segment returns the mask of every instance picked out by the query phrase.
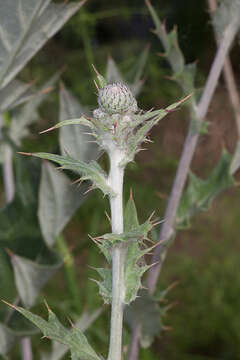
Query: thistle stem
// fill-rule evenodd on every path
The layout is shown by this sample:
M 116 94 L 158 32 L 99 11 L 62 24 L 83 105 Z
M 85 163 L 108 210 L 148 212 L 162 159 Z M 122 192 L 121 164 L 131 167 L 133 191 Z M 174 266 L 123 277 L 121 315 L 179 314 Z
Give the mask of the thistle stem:
M 112 304 L 111 317 L 110 340 L 108 360 L 121 360 L 122 356 L 122 330 L 125 289 L 124 269 L 125 265 L 126 248 L 123 244 L 115 246 L 112 250 Z M 111 217 L 112 227 L 112 233 L 123 233 L 123 203 L 122 199 L 124 170 L 120 165 L 122 158 L 122 153 L 116 147 L 109 153 L 110 161 L 109 184 L 112 188 L 116 196 L 110 196 Z

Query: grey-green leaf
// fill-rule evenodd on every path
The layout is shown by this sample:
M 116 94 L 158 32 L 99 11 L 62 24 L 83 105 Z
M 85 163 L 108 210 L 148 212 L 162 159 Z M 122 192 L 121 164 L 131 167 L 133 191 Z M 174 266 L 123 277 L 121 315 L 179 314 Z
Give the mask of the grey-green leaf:
M 85 198 L 83 192 L 87 191 L 85 186 L 83 186 L 79 189 L 73 186 L 69 178 L 63 173 L 57 170 L 55 166 L 48 162 L 43 162 L 42 167 L 39 196 L 39 202 L 38 215 L 42 233 L 46 242 L 50 247 L 54 245 L 56 238 L 64 228 L 74 213 L 84 200 Z
M 41 289 L 47 282 L 54 273 L 58 270 L 62 263 L 55 253 L 51 253 L 49 257 L 52 258 L 48 261 L 46 260 L 47 256 L 45 256 L 44 263 L 39 262 L 30 260 L 24 257 L 12 254 L 11 259 L 13 267 L 16 285 L 20 297 L 24 305 L 29 308 L 34 304 L 37 297 Z
M 29 83 L 25 83 L 19 80 L 14 79 L 5 87 L 0 91 L 0 112 L 4 112 L 10 110 L 26 101 L 34 95 L 34 92 L 32 88 L 33 84 Z
M 56 82 L 59 78 L 61 72 L 58 72 L 52 76 L 47 82 L 43 84 L 41 88 L 35 91 L 33 98 L 28 102 L 21 107 L 18 111 L 14 113 L 11 119 L 9 130 L 9 134 L 11 139 L 16 143 L 14 144 L 20 145 L 23 138 L 27 136 L 29 132 L 28 127 L 39 119 L 38 113 L 37 112 L 38 108 L 48 95 L 48 93 L 44 90 L 51 88 Z
M 47 337 L 51 339 L 59 342 L 65 345 L 70 349 L 71 353 L 72 359 L 81 360 L 101 360 L 101 359 L 89 344 L 83 332 L 78 329 L 74 327 L 70 329 L 65 328 L 59 321 L 55 314 L 48 308 L 48 321 L 20 307 L 13 307 L 24 316 L 38 327 L 43 333 Z
M 61 127 L 60 132 L 60 138 L 59 136 L 60 143 L 61 153 L 65 155 L 67 153 L 72 157 L 76 159 L 81 160 L 86 162 L 97 159 L 99 153 L 99 149 L 98 145 L 94 142 L 95 138 L 91 134 L 91 128 L 93 128 L 92 124 L 86 118 L 81 123 L 69 126 Z M 60 92 L 60 112 L 59 121 L 62 122 L 67 119 L 83 119 L 82 115 L 88 112 L 70 92 L 62 85 Z
M 185 228 L 190 226 L 190 218 L 198 212 L 203 211 L 208 209 L 213 199 L 221 192 L 234 185 L 234 180 L 230 172 L 230 168 L 232 159 L 232 156 L 225 151 L 224 151 L 221 158 L 219 162 L 210 175 L 206 180 L 199 178 L 191 173 L 189 179 L 189 183 L 186 189 L 181 198 L 177 213 L 176 220 L 176 224 L 178 228 Z
M 22 69 L 26 64 L 36 53 L 64 24 L 84 3 L 84 1 L 77 3 L 50 4 L 50 0 L 29 0 L 25 1 L 19 0 L 0 1 L 0 88 L 7 85 Z
M 67 346 L 55 341 L 53 341 L 52 350 L 50 353 L 45 353 L 41 355 L 41 360 L 60 360 L 69 350 Z M 80 318 L 76 323 L 75 325 L 80 331 L 85 332 L 92 324 L 98 317 L 101 314 L 102 310 L 101 308 L 95 311 L 91 314 L 87 313 L 89 312 L 84 312 Z
M 94 187 L 99 188 L 105 195 L 110 194 L 114 195 L 113 191 L 107 183 L 107 178 L 105 173 L 97 162 L 93 161 L 89 163 L 85 163 L 85 162 L 74 159 L 68 156 L 62 156 L 48 153 L 44 153 L 33 153 L 30 155 L 55 162 L 61 165 L 61 168 L 71 170 L 81 175 L 81 180 L 88 180 L 92 181 Z

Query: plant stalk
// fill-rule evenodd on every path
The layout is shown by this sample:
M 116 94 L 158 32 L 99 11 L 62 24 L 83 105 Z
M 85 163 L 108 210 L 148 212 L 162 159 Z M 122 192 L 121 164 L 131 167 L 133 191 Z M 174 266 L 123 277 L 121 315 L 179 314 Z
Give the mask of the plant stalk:
M 31 340 L 30 337 L 25 337 L 20 340 L 21 347 L 21 355 L 23 360 L 32 360 L 33 357 L 32 352 Z
M 190 123 L 189 131 L 185 141 L 184 146 L 173 185 L 168 202 L 164 218 L 164 222 L 161 229 L 159 237 L 160 244 L 155 249 L 151 261 L 158 264 L 149 269 L 147 280 L 147 286 L 150 293 L 153 294 L 156 287 L 158 278 L 162 268 L 163 263 L 166 257 L 168 249 L 168 242 L 173 233 L 175 217 L 187 178 L 191 163 L 197 144 L 198 139 L 200 134 L 192 134 L 191 125 Z M 193 113 L 201 125 L 206 115 L 215 90 L 218 82 L 219 77 L 224 65 L 225 59 L 228 53 L 232 43 L 239 28 L 239 21 L 236 17 L 226 28 L 219 44 L 216 56 L 210 70 L 202 96 L 198 105 L 192 107 Z M 129 355 L 128 360 L 138 360 L 139 345 L 138 338 L 135 333 L 139 329 L 135 328 L 132 334 L 132 339 L 136 340 L 131 342 L 134 346 L 134 351 L 129 350 Z
M 121 360 L 122 356 L 122 338 L 123 316 L 125 292 L 125 283 L 124 274 L 126 251 L 124 244 L 122 244 L 114 247 L 112 251 L 112 304 L 111 315 L 110 338 L 108 360 Z M 111 151 L 109 155 L 110 159 L 109 186 L 110 185 L 116 195 L 110 197 L 112 231 L 114 233 L 123 233 L 123 183 L 124 169 L 120 165 L 122 158 L 122 154 L 118 149 L 114 147 L 113 151 Z
M 165 220 L 162 227 L 159 238 L 161 242 L 158 247 L 156 247 L 152 258 L 152 262 L 158 262 L 158 264 L 150 269 L 147 278 L 147 285 L 150 293 L 153 293 L 156 287 L 158 277 L 160 273 L 167 248 L 166 244 L 171 236 L 173 232 L 174 223 L 178 206 L 184 187 L 200 133 L 194 135 L 190 129 L 185 142 L 184 147 L 178 167 L 177 172 L 164 217 Z M 239 27 L 239 22 L 237 16 L 226 28 L 222 39 L 220 43 L 213 63 L 201 98 L 199 103 L 195 108 L 195 113 L 199 123 L 203 122 L 204 118 L 206 115 L 212 98 L 217 85 L 220 74 L 224 65 L 225 59 Z
M 235 119 L 238 137 L 238 141 L 240 138 L 240 99 L 238 93 L 237 85 L 235 80 L 234 75 L 233 69 L 231 63 L 230 56 L 228 55 L 225 60 L 223 71 L 224 78 L 232 107 Z M 213 14 L 217 8 L 217 4 L 216 0 L 208 0 L 209 10 L 210 10 L 210 14 L 213 15 Z M 219 41 L 217 38 L 216 30 L 215 33 L 216 42 L 219 43 Z

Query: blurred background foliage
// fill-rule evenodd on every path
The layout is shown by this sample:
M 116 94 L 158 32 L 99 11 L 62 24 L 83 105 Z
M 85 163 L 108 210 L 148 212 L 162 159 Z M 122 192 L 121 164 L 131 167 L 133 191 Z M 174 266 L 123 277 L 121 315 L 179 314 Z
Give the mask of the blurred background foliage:
M 214 203 L 210 210 L 193 221 L 191 230 L 180 232 L 170 252 L 159 282 L 159 290 L 178 280 L 178 284 L 168 295 L 169 301 L 175 305 L 168 313 L 164 321 L 170 331 L 164 331 L 151 349 L 142 350 L 140 356 L 141 360 L 161 359 L 176 360 L 240 359 L 239 351 L 240 337 L 240 299 L 239 246 L 240 190 L 236 188 L 221 195 Z M 151 33 L 152 22 L 143 0 L 132 0 L 104 1 L 90 0 L 38 54 L 22 72 L 21 77 L 25 80 L 36 80 L 42 83 L 57 70 L 66 67 L 61 79 L 84 106 L 90 106 L 92 111 L 96 106 L 96 91 L 93 81 L 92 63 L 104 74 L 108 56 L 112 56 L 127 80 L 131 78 L 131 68 L 145 46 L 151 44 L 150 52 L 144 74 L 145 84 L 138 100 L 139 106 L 144 109 L 168 105 L 182 95 L 176 85 L 166 77 L 171 74 L 166 62 L 158 55 L 162 50 L 159 42 Z M 43 291 L 43 296 L 64 322 L 69 311 L 79 313 L 85 308 L 92 310 L 103 303 L 97 294 L 97 285 L 88 279 L 94 277 L 94 272 L 89 266 L 96 266 L 102 263 L 103 259 L 98 250 L 89 239 L 87 234 L 98 235 L 109 230 L 109 224 L 104 214 L 105 208 L 109 212 L 107 201 L 96 190 L 78 211 L 63 233 L 73 256 L 77 274 L 78 303 L 71 301 L 73 287 L 66 267 L 59 271 Z M 153 144 L 148 145 L 148 151 L 141 152 L 134 163 L 129 165 L 126 175 L 125 202 L 132 187 L 141 221 L 155 209 L 158 217 L 162 218 L 187 129 L 187 114 L 184 109 L 168 116 L 152 133 Z M 180 45 L 188 62 L 198 61 L 197 85 L 200 87 L 207 74 L 216 49 L 206 1 L 179 0 L 153 0 L 152 3 L 170 30 L 175 24 L 178 29 Z M 232 152 L 236 141 L 235 125 L 225 86 L 221 79 L 207 118 L 210 123 L 209 134 L 202 136 L 191 168 L 197 175 L 206 176 L 219 159 L 223 147 Z M 56 134 L 37 136 L 39 131 L 57 122 L 58 96 L 54 91 L 41 108 L 41 122 L 33 126 L 31 134 L 24 142 L 22 151 L 55 151 L 58 147 Z M 91 341 L 103 354 L 107 347 L 109 315 L 106 311 L 88 332 Z M 239 76 L 239 45 L 235 45 L 232 51 L 233 68 Z M 38 335 L 35 340 L 36 349 L 45 345 Z M 127 328 L 124 337 L 125 344 L 130 340 Z M 58 247 L 64 252 L 59 242 Z

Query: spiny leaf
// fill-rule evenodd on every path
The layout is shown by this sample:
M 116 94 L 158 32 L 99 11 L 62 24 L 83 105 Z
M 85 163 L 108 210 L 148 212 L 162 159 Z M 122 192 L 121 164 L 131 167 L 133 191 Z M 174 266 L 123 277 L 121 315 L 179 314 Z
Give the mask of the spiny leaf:
M 75 119 L 65 120 L 58 123 L 54 126 L 48 129 L 44 130 L 40 132 L 41 134 L 54 130 L 63 126 L 70 125 L 83 125 L 87 126 L 91 128 L 94 128 L 94 125 L 88 120 L 84 117 L 82 116 L 81 118 Z
M 51 352 L 47 353 L 43 353 L 41 356 L 41 360 L 60 360 L 67 353 L 69 349 L 68 350 L 67 346 L 55 341 L 53 341 Z M 75 325 L 80 331 L 85 332 L 99 316 L 101 314 L 102 310 L 101 308 L 94 311 L 91 315 L 87 312 L 85 312 L 81 315 L 80 319 L 76 321 Z
M 180 202 L 178 210 L 176 219 L 176 223 L 177 227 L 181 228 L 190 227 L 190 219 L 196 212 L 203 211 L 208 209 L 212 201 L 219 193 L 228 188 L 234 184 L 234 180 L 230 172 L 230 168 L 232 157 L 225 150 L 218 164 L 215 168 L 210 175 L 207 180 L 203 180 L 191 173 L 189 179 L 189 183 L 186 190 L 183 195 Z
M 146 348 L 150 346 L 156 337 L 160 335 L 163 329 L 162 317 L 164 314 L 165 309 L 159 306 L 159 301 L 158 301 L 150 295 L 148 291 L 142 289 L 139 292 L 137 299 L 130 305 L 125 307 L 125 312 L 124 316 L 128 324 L 132 330 L 138 325 L 141 324 L 141 335 L 140 340 L 142 348 Z
M 11 306 L 34 324 L 41 330 L 44 336 L 51 339 L 59 342 L 69 347 L 71 353 L 72 359 L 81 360 L 101 360 L 99 356 L 95 352 L 89 344 L 84 334 L 74 326 L 72 329 L 67 329 L 61 324 L 56 316 L 48 306 L 48 321 L 20 307 L 6 303 Z
M 140 115 L 136 115 L 134 123 L 133 121 L 133 126 L 142 125 L 138 131 L 134 134 L 129 135 L 128 142 L 128 148 L 127 153 L 125 158 L 121 164 L 123 166 L 134 159 L 135 154 L 139 151 L 139 147 L 142 142 L 146 141 L 147 135 L 152 128 L 154 126 L 170 112 L 173 111 L 183 103 L 190 98 L 192 94 L 191 94 L 177 102 L 172 104 L 165 109 L 162 109 L 154 111 L 150 111 L 144 114 Z
M 141 282 L 142 275 L 151 267 L 144 264 L 141 264 L 139 260 L 155 246 L 148 248 L 141 248 L 143 244 L 143 239 L 147 237 L 153 226 L 150 218 L 143 224 L 139 225 L 135 204 L 131 193 L 131 195 L 124 212 L 124 226 L 125 232 L 121 234 L 107 234 L 95 239 L 97 244 L 107 259 L 109 264 L 111 264 L 111 251 L 114 246 L 118 246 L 120 244 L 124 244 L 126 248 L 125 277 L 125 303 L 128 304 L 135 300 L 137 296 L 138 290 L 142 287 Z M 106 303 L 111 303 L 112 281 L 112 274 L 110 269 L 96 269 L 96 270 L 102 278 L 103 282 L 96 281 L 98 284 L 100 293 Z
M 37 157 L 55 162 L 61 165 L 61 168 L 73 171 L 81 175 L 81 180 L 88 180 L 92 181 L 94 187 L 99 188 L 105 195 L 110 194 L 114 196 L 113 190 L 108 186 L 107 182 L 107 178 L 105 173 L 100 166 L 96 161 L 92 161 L 88 163 L 74 159 L 68 156 L 63 156 L 47 153 L 40 152 L 38 153 L 19 153 L 23 154 Z

